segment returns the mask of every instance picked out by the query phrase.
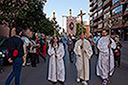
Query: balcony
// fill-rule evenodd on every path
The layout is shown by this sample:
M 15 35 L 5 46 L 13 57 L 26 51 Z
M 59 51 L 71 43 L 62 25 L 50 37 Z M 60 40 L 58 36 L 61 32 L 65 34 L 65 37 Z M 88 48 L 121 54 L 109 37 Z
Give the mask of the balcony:
M 121 0 L 120 2 L 115 4 L 115 5 L 111 7 L 111 10 L 117 7 L 121 4 Z
M 99 7 L 97 11 L 101 10 L 103 8 L 103 4 L 101 7 Z
M 96 17 L 98 18 L 102 17 L 104 13 L 103 13 L 99 15 Z
M 128 10 L 126 8 L 126 12 L 125 10 L 124 15 L 127 15 L 128 14 Z
M 90 12 L 93 12 L 96 7 L 97 7 L 97 3 L 91 8 Z
M 100 32 L 104 29 L 100 28 L 96 31 Z
M 120 4 L 126 4 L 127 0 L 122 0 Z
M 109 19 L 105 18 L 107 19 L 104 19 L 103 23 L 107 22 Z
M 128 13 L 128 11 L 125 11 L 124 15 L 127 15 Z
M 119 25 L 112 26 L 112 29 L 122 28 L 123 26 L 123 24 L 117 24 Z
M 123 13 L 120 13 L 114 16 L 112 16 L 112 19 L 122 16 L 123 16 Z
M 97 10 L 90 15 L 91 16 L 93 16 L 97 11 Z
M 103 22 L 103 20 L 99 21 L 98 20 L 98 24 L 104 23 Z
M 128 21 L 126 21 L 126 24 L 125 22 L 124 27 L 127 27 L 128 25 Z
M 92 7 L 94 4 L 92 1 L 89 6 L 90 7 Z
M 89 2 L 92 2 L 94 0 L 89 0 Z
M 112 0 L 108 0 L 104 2 L 106 3 L 103 4 L 103 7 L 110 3 Z
M 95 21 L 94 26 L 97 26 L 98 24 L 98 22 L 96 22 Z
M 92 27 L 98 26 L 98 22 L 94 22 L 96 23 L 89 25 Z

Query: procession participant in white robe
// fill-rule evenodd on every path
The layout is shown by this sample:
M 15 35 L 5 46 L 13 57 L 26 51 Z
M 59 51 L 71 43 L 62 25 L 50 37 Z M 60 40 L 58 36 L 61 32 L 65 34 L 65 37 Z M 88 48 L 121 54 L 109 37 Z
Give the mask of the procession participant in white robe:
M 116 44 L 114 40 L 108 36 L 107 37 L 108 32 L 107 34 L 106 30 L 103 30 L 102 32 L 102 36 L 100 40 L 98 41 L 98 45 L 97 46 L 99 50 L 99 56 L 97 64 L 97 68 L 96 66 L 97 70 L 97 75 L 101 77 L 103 79 L 103 83 L 107 83 L 107 79 L 109 75 L 108 76 L 109 71 L 111 76 L 112 75 L 114 70 L 114 55 L 112 49 L 115 49 L 116 48 Z M 109 52 L 109 48 L 110 50 L 110 55 Z
M 64 82 L 65 80 L 65 70 L 63 58 L 65 53 L 64 52 L 64 48 L 63 44 L 62 44 L 58 42 L 59 40 L 56 36 L 53 40 L 52 38 L 51 44 L 49 46 L 48 53 L 50 57 L 49 64 L 48 81 L 49 80 L 53 82 L 58 82 L 56 81 Z
M 85 39 L 82 41 L 82 39 L 81 39 L 79 40 L 75 43 L 74 51 L 76 55 L 77 61 L 76 61 L 77 75 L 77 82 L 80 82 L 81 79 L 84 80 L 82 83 L 87 84 L 86 80 L 87 82 L 89 79 L 89 60 L 93 53 L 91 46 L 89 41 Z M 84 58 L 84 63 L 83 60 L 83 56 Z

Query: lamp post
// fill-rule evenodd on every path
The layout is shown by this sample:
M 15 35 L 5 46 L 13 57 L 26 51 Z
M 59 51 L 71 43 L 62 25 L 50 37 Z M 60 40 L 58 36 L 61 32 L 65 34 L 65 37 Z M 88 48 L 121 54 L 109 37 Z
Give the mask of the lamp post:
M 54 33 L 54 37 L 56 37 L 56 24 L 55 26 L 56 22 L 55 12 L 53 12 L 53 23 Z M 58 79 L 57 73 L 58 75 L 57 70 L 58 70 L 57 65 L 57 57 L 56 57 L 55 57 L 55 61 L 56 67 L 56 79 Z M 55 48 L 55 56 L 57 55 L 56 54 L 57 50 Z M 55 44 L 55 41 L 54 42 Z M 56 44 L 55 45 L 56 47 Z
M 55 12 L 53 12 L 53 24 L 54 32 L 54 36 L 56 36 L 56 25 L 55 27 L 56 21 Z
M 111 14 L 109 14 L 109 19 L 108 23 L 109 29 L 109 37 L 111 37 L 111 31 L 112 23 Z M 109 62 L 109 66 L 108 79 L 108 83 L 110 83 L 110 71 L 111 73 L 110 68 L 110 54 L 111 56 L 110 52 L 111 52 L 109 47 L 109 59 L 108 64 Z M 109 43 L 110 43 L 110 42 L 109 41 Z
M 90 24 L 90 13 L 88 13 L 89 19 L 89 36 L 90 34 L 91 27 Z
M 109 19 L 108 23 L 109 29 L 109 36 L 111 36 L 111 31 L 112 23 L 111 14 L 109 14 Z

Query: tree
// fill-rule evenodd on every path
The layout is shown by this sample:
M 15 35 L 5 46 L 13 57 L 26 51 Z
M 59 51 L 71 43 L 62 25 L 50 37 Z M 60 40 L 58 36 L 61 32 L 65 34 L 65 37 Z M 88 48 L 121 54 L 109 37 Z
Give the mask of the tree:
M 20 0 L 1 0 L 0 3 L 0 24 L 8 26 L 10 28 L 9 35 L 10 36 L 11 36 L 11 32 L 14 27 L 17 27 L 16 21 L 18 16 L 19 16 L 20 12 L 21 13 L 24 15 L 26 14 L 22 12 L 24 11 L 22 10 L 26 10 L 27 6 L 26 8 L 27 4 L 26 6 L 27 2 L 26 1 Z
M 82 27 L 81 23 L 77 23 L 76 35 L 79 35 L 82 31 Z M 86 29 L 83 25 L 83 29 L 84 35 L 86 33 Z
M 0 24 L 5 25 L 7 25 L 10 29 L 9 36 L 11 36 L 12 27 L 13 28 L 19 26 L 23 28 L 23 29 L 32 28 L 35 33 L 38 29 L 40 32 L 44 32 L 45 34 L 49 34 L 51 33 L 53 29 L 52 30 L 52 25 L 50 21 L 47 18 L 46 20 L 46 15 L 43 11 L 44 6 L 47 1 L 45 0 L 1 0 L 0 3 Z

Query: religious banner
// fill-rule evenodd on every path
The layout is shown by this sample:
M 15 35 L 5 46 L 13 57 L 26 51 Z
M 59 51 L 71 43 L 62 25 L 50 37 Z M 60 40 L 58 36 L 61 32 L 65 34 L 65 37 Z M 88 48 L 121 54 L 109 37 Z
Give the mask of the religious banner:
M 70 35 L 68 34 L 72 35 L 76 35 L 76 26 L 77 18 L 76 17 L 68 16 L 67 18 L 67 22 L 66 26 L 67 30 L 67 35 Z

